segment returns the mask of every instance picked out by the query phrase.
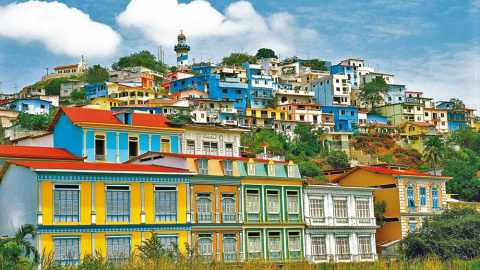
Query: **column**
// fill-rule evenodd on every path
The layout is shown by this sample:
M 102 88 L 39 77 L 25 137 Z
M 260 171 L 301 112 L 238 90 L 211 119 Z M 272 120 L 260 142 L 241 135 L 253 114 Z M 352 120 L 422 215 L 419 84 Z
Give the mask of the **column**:
M 95 250 L 96 252 L 95 243 L 95 234 L 93 231 L 91 234 L 91 252 L 92 256 L 95 256 Z
M 151 151 L 151 134 L 148 134 L 148 151 Z
M 193 247 L 192 240 L 192 235 L 191 231 L 188 231 L 187 234 L 187 241 L 189 246 L 192 247 Z
M 120 162 L 119 155 L 119 132 L 116 132 L 116 162 L 118 163 Z
M 242 201 L 243 194 L 241 190 L 241 186 L 238 186 L 238 222 L 241 223 L 243 222 L 243 199 Z
M 298 200 L 299 198 L 299 220 L 300 222 L 305 221 L 304 218 L 306 212 L 304 211 L 303 204 L 304 206 L 303 199 L 303 187 L 300 187 L 299 195 Z M 301 210 L 301 214 L 300 212 Z
M 87 131 L 85 130 L 83 130 L 83 157 L 86 157 L 86 135 Z
M 38 194 L 39 201 L 38 206 L 37 223 L 38 225 L 42 225 L 43 223 L 42 205 L 43 196 L 42 195 L 42 181 L 40 180 L 38 181 L 39 189 L 39 196 Z
M 287 217 L 285 216 L 289 215 L 286 213 L 285 205 L 286 207 L 285 194 L 284 186 L 282 186 L 281 189 L 281 206 L 282 218 L 282 222 L 287 222 Z
M 263 252 L 264 256 L 264 260 L 267 260 L 267 240 L 266 231 L 264 227 L 262 234 L 263 234 L 263 240 L 264 238 L 263 244 L 264 242 Z
M 220 248 L 219 233 L 217 230 L 216 235 L 216 245 L 217 261 L 220 261 Z
M 187 204 L 186 215 L 187 215 L 186 218 L 187 223 L 190 223 L 191 221 L 191 216 L 190 195 L 190 187 L 188 183 L 186 185 L 186 206 Z
M 288 236 L 286 231 L 285 228 L 282 230 L 283 236 L 283 260 L 287 260 L 288 259 L 288 255 L 287 246 Z
M 262 210 L 261 221 L 265 222 L 266 220 L 265 214 L 266 212 L 265 205 L 266 197 L 265 199 L 265 194 L 264 190 L 265 192 L 264 186 L 260 186 L 261 190 L 261 197 L 262 195 L 260 202 L 262 207 L 261 208 Z
M 144 182 L 141 182 L 141 224 L 145 224 L 145 206 L 144 189 Z
M 190 196 L 191 212 L 191 223 L 195 223 L 195 212 L 193 208 L 193 196 L 194 194 L 193 189 L 193 185 L 191 185 L 190 188 Z
M 95 182 L 93 181 L 91 181 L 91 224 L 94 225 L 96 224 L 96 220 L 95 203 Z
M 241 230 L 239 233 L 239 247 L 240 245 L 239 255 L 240 261 L 244 261 L 245 260 L 244 253 L 244 249 L 243 242 L 244 244 L 243 237 L 243 233 Z
M 215 223 L 220 223 L 219 217 L 218 202 L 219 201 L 218 198 L 218 187 L 219 186 L 215 185 L 215 201 L 214 199 L 215 207 Z

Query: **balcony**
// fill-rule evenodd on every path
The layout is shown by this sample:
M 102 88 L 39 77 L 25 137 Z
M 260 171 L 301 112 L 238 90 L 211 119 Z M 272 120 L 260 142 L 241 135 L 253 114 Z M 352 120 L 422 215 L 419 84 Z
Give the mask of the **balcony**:
M 414 110 L 412 109 L 405 109 L 403 110 L 404 114 L 414 114 Z
M 212 254 L 207 254 L 203 255 L 200 255 L 204 261 L 214 261 L 214 255 Z
M 235 212 L 234 214 L 222 214 L 222 222 L 225 223 L 235 223 L 237 221 L 236 216 L 237 216 Z
M 351 261 L 352 259 L 352 258 L 351 254 L 338 254 L 336 255 L 335 256 L 335 261 Z
M 212 223 L 213 221 L 213 214 L 211 213 L 197 213 L 197 222 L 200 223 Z
M 269 252 L 268 255 L 268 259 L 272 261 L 279 261 L 283 260 L 283 255 L 282 251 L 275 251 L 273 252 Z
M 236 126 L 238 122 L 236 121 L 238 120 L 222 120 L 222 124 L 227 125 L 232 125 Z
M 100 162 L 105 162 L 107 160 L 106 155 L 95 155 L 95 161 Z
M 223 253 L 223 261 L 226 262 L 234 262 L 239 260 L 239 254 L 237 253 Z
M 417 212 L 418 211 L 416 206 L 408 206 L 408 212 Z
M 175 52 L 177 50 L 190 50 L 190 46 L 186 45 L 175 45 L 174 48 Z
M 326 217 L 305 217 L 307 225 L 312 226 L 320 225 L 325 226 L 342 226 L 346 225 L 351 226 L 376 226 L 376 219 L 372 217 L 373 218 L 368 218 L 348 217 L 344 218 Z
M 433 212 L 436 213 L 441 213 L 442 212 L 442 208 L 440 207 L 432 207 Z
M 235 114 L 237 113 L 237 109 L 233 108 L 221 108 L 220 111 L 222 113 L 235 113 Z
M 259 252 L 255 251 L 252 251 L 247 253 L 247 260 L 252 259 L 261 259 L 262 257 L 262 252 L 258 251 Z

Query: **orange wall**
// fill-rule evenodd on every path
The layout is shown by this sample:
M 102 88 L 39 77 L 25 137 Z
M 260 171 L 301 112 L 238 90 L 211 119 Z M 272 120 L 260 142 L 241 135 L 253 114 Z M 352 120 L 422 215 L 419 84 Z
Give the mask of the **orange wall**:
M 402 239 L 402 234 L 401 223 L 399 220 L 398 222 L 394 222 L 386 223 L 386 225 L 376 230 L 376 241 L 391 241 L 395 240 Z
M 375 198 L 375 202 L 384 200 L 388 203 L 387 204 L 385 215 L 387 218 L 392 217 L 399 217 L 400 215 L 400 208 L 399 193 L 398 188 L 391 188 L 393 189 L 389 189 L 379 190 L 375 192 L 374 193 Z

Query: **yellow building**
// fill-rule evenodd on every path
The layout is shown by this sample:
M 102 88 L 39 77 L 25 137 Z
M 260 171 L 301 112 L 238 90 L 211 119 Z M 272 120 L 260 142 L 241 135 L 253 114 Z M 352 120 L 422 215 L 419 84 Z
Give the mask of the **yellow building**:
M 404 141 L 408 142 L 408 147 L 411 149 L 415 149 L 422 153 L 424 148 L 423 143 L 428 140 L 429 136 L 437 136 L 436 125 L 431 123 L 417 122 L 406 122 L 398 126 L 398 129 L 401 131 L 395 135 L 397 141 Z
M 288 111 L 279 109 L 267 108 L 263 109 L 255 108 L 246 108 L 246 117 L 243 124 L 252 127 L 257 126 L 262 127 L 266 126 L 270 128 L 275 120 L 288 120 Z
M 41 252 L 53 253 L 54 259 L 64 263 L 78 263 L 85 255 L 99 253 L 109 259 L 121 259 L 129 256 L 142 241 L 149 238 L 154 231 L 166 246 L 171 246 L 171 242 L 178 243 L 181 251 L 185 249 L 183 243 L 190 243 L 189 235 L 190 225 L 187 221 L 187 190 L 189 179 L 192 174 L 188 170 L 146 165 L 22 161 L 9 161 L 1 170 L 0 199 L 3 206 L 10 211 L 1 213 L 0 230 L 3 235 L 13 235 L 12 227 L 17 228 L 26 223 L 36 224 L 39 233 L 36 245 Z
M 385 214 L 386 220 L 386 225 L 377 229 L 376 236 L 377 244 L 382 245 L 390 243 L 401 239 L 406 236 L 409 231 L 414 231 L 420 228 L 425 217 L 438 215 L 447 207 L 446 186 L 446 182 L 452 177 L 441 176 L 422 173 L 414 171 L 401 171 L 378 167 L 359 166 L 333 181 L 345 186 L 376 187 L 381 189 L 374 192 L 376 202 L 386 201 L 387 205 Z
M 111 110 L 112 107 L 117 107 L 121 105 L 121 101 L 117 99 L 114 99 L 102 97 L 98 97 L 93 100 L 92 100 L 88 106 L 89 108 L 105 110 Z
M 149 100 L 156 98 L 156 93 L 147 89 L 140 87 L 132 87 L 124 85 L 119 84 L 116 92 L 109 93 L 109 98 L 117 99 L 121 101 L 121 105 L 147 104 Z

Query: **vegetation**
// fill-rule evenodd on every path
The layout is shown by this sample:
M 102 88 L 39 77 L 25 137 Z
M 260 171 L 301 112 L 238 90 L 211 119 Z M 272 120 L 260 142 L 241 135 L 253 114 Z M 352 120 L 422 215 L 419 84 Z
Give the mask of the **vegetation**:
M 448 162 L 446 163 L 442 172 L 442 175 L 454 177 L 447 182 L 447 193 L 454 194 L 458 194 L 458 199 L 464 201 L 475 201 L 480 202 L 480 181 L 476 174 L 480 169 L 480 157 L 473 151 L 469 149 L 465 149 L 456 154 L 458 155 L 450 157 Z
M 424 152 L 423 156 L 427 164 L 428 164 L 434 168 L 434 174 L 436 174 L 436 170 L 441 162 L 444 156 L 444 152 L 445 146 L 444 142 L 437 136 L 431 136 L 428 140 L 424 142 Z
M 187 114 L 179 113 L 175 113 L 177 114 L 170 114 L 166 115 L 167 119 L 173 124 L 194 124 L 193 118 L 191 115 Z
M 68 82 L 69 78 L 57 78 L 50 80 L 45 86 L 45 91 L 46 95 L 60 95 L 61 84 L 65 82 Z
M 84 101 L 86 98 L 86 92 L 85 88 L 81 88 L 79 89 L 75 89 L 71 92 L 70 96 L 71 100 L 76 101 Z
M 329 165 L 333 168 L 346 168 L 350 167 L 349 158 L 346 152 L 342 150 L 331 150 L 327 157 L 327 161 Z
M 290 146 L 285 135 L 274 131 L 270 129 L 262 129 L 257 131 L 253 131 L 247 134 L 243 134 L 241 138 L 241 145 L 248 147 L 247 151 L 254 153 L 259 153 L 263 152 L 263 147 L 260 145 L 265 142 L 269 143 L 268 151 L 275 155 L 285 155 L 292 150 L 290 150 Z
M 454 103 L 454 108 L 457 109 L 464 109 L 465 107 L 465 105 L 463 101 L 459 99 L 455 98 L 451 98 L 449 101 Z
M 313 70 L 326 71 L 328 71 L 328 69 L 325 65 L 325 61 L 321 61 L 318 59 L 310 59 L 312 60 L 308 60 L 302 64 L 304 65 L 303 66 L 309 67 Z
M 49 114 L 38 114 L 38 115 L 26 113 L 24 112 L 20 112 L 17 118 L 13 120 L 11 120 L 14 126 L 18 125 L 21 129 L 30 130 L 47 130 L 47 129 L 56 113 L 57 109 L 55 108 L 51 108 Z
M 380 227 L 383 227 L 386 223 L 386 219 L 385 215 L 387 204 L 385 200 L 380 201 L 376 201 L 374 197 L 375 204 L 374 202 L 374 215 L 376 219 L 376 225 Z
M 160 61 L 157 61 L 155 56 L 147 50 L 143 50 L 138 52 L 134 53 L 129 56 L 120 57 L 118 61 L 112 64 L 112 69 L 117 70 L 121 70 L 125 68 L 129 68 L 138 66 L 142 66 L 150 69 L 156 71 L 160 72 L 165 73 L 167 69 L 166 65 Z
M 441 215 L 430 218 L 425 218 L 421 229 L 416 232 L 410 232 L 401 242 L 403 254 L 409 259 L 420 258 L 424 258 L 428 256 L 437 256 L 443 260 L 452 260 L 456 259 L 465 260 L 469 260 L 480 257 L 480 214 L 475 207 L 455 207 L 446 211 Z
M 383 103 L 385 97 L 391 88 L 388 85 L 382 77 L 377 77 L 370 82 L 365 84 L 361 90 L 359 94 L 359 100 L 364 103 L 366 108 L 371 107 L 371 110 L 375 112 L 378 106 Z
M 262 48 L 258 50 L 256 55 L 254 55 L 258 58 L 277 58 L 278 60 L 278 57 L 272 49 L 266 48 Z
M 3 239 L 0 239 L 0 269 L 27 269 L 32 266 L 39 262 L 40 258 L 39 253 L 34 245 L 29 241 L 25 239 L 29 236 L 33 240 L 35 240 L 38 234 L 37 230 L 35 225 L 29 224 L 23 224 L 19 229 L 14 231 L 14 236 Z M 32 256 L 33 258 L 33 264 L 27 259 Z
M 247 62 L 250 64 L 256 64 L 257 62 L 257 57 L 255 56 L 249 55 L 245 52 L 246 53 L 231 53 L 230 56 L 224 57 L 221 62 L 229 66 L 233 66 L 233 65 L 237 66 L 241 66 L 243 63 Z
M 107 69 L 104 68 L 97 64 L 89 68 L 86 74 L 86 82 L 91 83 L 104 82 L 108 82 L 109 80 L 109 74 L 107 70 Z

